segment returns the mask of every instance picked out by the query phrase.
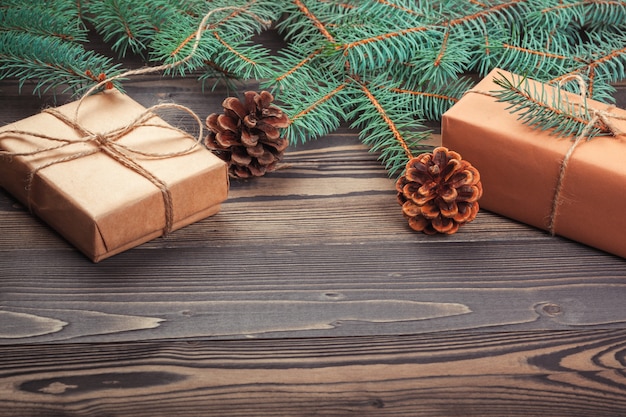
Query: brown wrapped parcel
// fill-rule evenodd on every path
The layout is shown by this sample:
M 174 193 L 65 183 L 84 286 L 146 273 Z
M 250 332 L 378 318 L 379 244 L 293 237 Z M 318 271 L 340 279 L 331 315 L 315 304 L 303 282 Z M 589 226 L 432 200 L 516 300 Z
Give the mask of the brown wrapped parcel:
M 217 213 L 228 192 L 227 166 L 223 161 L 195 142 L 194 138 L 173 127 L 127 96 L 114 89 L 85 98 L 76 114 L 78 102 L 73 102 L 0 128 L 0 148 L 7 157 L 0 158 L 0 185 L 19 200 L 92 260 L 96 262 Z M 109 133 L 115 131 L 122 133 L 112 137 L 105 148 L 99 145 Z M 130 128 L 136 119 L 149 114 L 143 121 Z M 14 156 L 21 153 L 33 155 Z
M 557 203 L 552 229 L 554 233 L 626 258 L 626 138 L 622 136 L 601 136 L 582 142 L 575 148 L 562 177 L 560 173 L 562 162 L 573 142 L 573 137 L 561 138 L 523 124 L 516 115 L 509 112 L 507 103 L 498 102 L 488 93 L 503 89 L 492 81 L 497 77 L 520 80 L 520 77 L 496 68 L 442 116 L 442 145 L 460 153 L 480 171 L 484 192 L 479 204 L 485 209 L 548 231 L 554 198 Z M 617 115 L 610 121 L 619 131 L 626 132 L 626 122 L 620 118 L 626 117 L 626 111 L 592 100 L 587 100 L 587 107 Z M 554 94 L 555 88 L 528 81 L 540 91 L 544 87 L 546 94 Z M 562 191 L 555 197 L 555 190 L 560 177 Z M 575 95 L 567 93 L 573 103 L 581 100 Z

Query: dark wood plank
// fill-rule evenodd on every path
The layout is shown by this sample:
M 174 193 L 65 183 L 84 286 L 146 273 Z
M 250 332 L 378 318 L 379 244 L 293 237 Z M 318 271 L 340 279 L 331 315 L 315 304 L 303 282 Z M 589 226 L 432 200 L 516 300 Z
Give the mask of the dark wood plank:
M 626 414 L 626 386 L 625 363 L 626 330 L 615 330 L 494 333 L 459 333 L 369 337 L 226 341 L 221 342 L 191 341 L 92 345 L 80 344 L 0 347 L 0 413 L 1 417 L 86 416 L 258 416 L 355 416 L 540 417 L 620 417 Z
M 438 241 L 429 243 L 366 243 L 315 245 L 256 245 L 249 247 L 189 247 L 179 250 L 145 248 L 120 255 L 112 262 L 94 265 L 77 254 L 36 250 L 15 252 L 2 262 L 3 266 L 0 344 L 78 341 L 89 342 L 123 341 L 194 337 L 204 338 L 260 337 L 267 338 L 404 334 L 458 330 L 486 331 L 591 328 L 623 328 L 625 319 L 623 303 L 625 269 L 623 261 L 569 242 L 475 242 L 471 245 Z

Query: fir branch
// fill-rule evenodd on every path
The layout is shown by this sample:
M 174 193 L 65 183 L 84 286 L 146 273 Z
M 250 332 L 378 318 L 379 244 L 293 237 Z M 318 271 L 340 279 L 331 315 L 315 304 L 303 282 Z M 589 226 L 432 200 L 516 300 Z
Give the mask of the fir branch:
M 207 23 L 194 56 L 185 65 L 176 67 L 177 74 L 183 76 L 190 72 L 205 68 L 206 72 L 202 79 L 206 79 L 220 69 L 224 69 L 223 76 L 233 76 L 244 79 L 253 78 L 264 78 L 269 76 L 273 62 L 267 49 L 251 41 L 252 36 L 264 29 L 264 21 L 268 18 L 273 18 L 276 11 L 269 7 L 267 2 L 258 0 L 245 3 L 233 11 L 233 5 L 224 7 L 220 14 Z M 170 26 L 165 28 L 155 36 L 150 46 L 152 50 L 150 57 L 152 61 L 169 63 L 179 61 L 180 57 L 189 55 L 202 17 L 185 14 L 177 16 Z M 222 8 L 214 8 L 211 10 L 219 10 Z
M 57 0 L 35 1 L 26 2 L 23 0 L 3 0 L 0 4 L 0 9 L 8 10 L 25 8 L 43 13 L 49 13 L 58 17 L 76 18 L 80 16 L 79 9 L 79 1 L 73 0 Z
M 397 146 L 398 146 L 402 149 L 407 160 L 413 158 L 413 154 L 407 142 L 396 123 L 387 113 L 378 99 L 368 88 L 365 84 L 359 83 L 361 89 L 384 123 L 387 129 L 381 129 L 385 132 L 381 137 L 385 135 L 387 130 L 392 134 Z M 367 136 L 368 140 L 374 143 L 373 150 L 377 150 L 381 148 L 393 148 L 393 145 L 384 145 L 381 143 L 376 143 L 378 135 L 370 135 Z M 364 128 L 373 131 L 376 129 L 367 126 Z M 362 125 L 365 120 L 360 120 L 356 122 Z
M 606 82 L 613 83 L 626 78 L 626 35 L 622 34 L 611 34 L 609 37 L 602 34 L 590 33 L 588 35 L 590 39 L 588 44 L 579 46 L 579 62 L 587 62 L 585 65 L 577 68 L 578 71 L 594 72 L 596 77 L 600 78 Z
M 591 32 L 586 34 L 589 39 L 588 43 L 578 44 L 575 54 L 575 63 L 549 80 L 553 84 L 571 76 L 578 74 L 588 79 L 588 91 L 591 98 L 603 101 L 614 101 L 613 94 L 615 90 L 612 84 L 626 78 L 626 34 L 611 34 L 610 36 L 600 33 Z
M 356 90 L 353 94 L 353 103 L 354 107 L 346 116 L 353 121 L 351 127 L 360 129 L 359 137 L 362 142 L 370 147 L 371 152 L 379 152 L 379 158 L 391 176 L 400 174 L 410 158 L 426 150 L 420 143 L 430 136 L 430 132 L 414 116 L 410 111 L 408 96 L 396 94 L 381 83 L 384 79 L 377 79 L 367 83 L 355 79 L 352 84 L 356 86 Z
M 282 55 L 285 59 L 280 61 L 285 62 L 290 58 L 294 58 L 296 62 L 288 63 L 287 68 L 274 78 L 273 82 L 279 85 L 285 81 L 290 79 L 298 72 L 302 73 L 305 69 L 310 68 L 309 64 L 324 52 L 325 49 L 323 47 L 315 50 L 303 58 L 295 54 L 289 54 L 294 51 L 282 51 Z M 310 73 L 305 76 L 309 79 L 315 79 Z
M 350 98 L 346 93 L 347 82 L 311 90 L 304 90 L 304 98 L 301 91 L 286 90 L 280 95 L 281 107 L 290 117 L 290 124 L 285 133 L 286 137 L 291 144 L 303 143 L 310 139 L 323 136 L 337 129 L 343 120 L 345 102 L 350 102 Z
M 626 1 L 610 0 L 584 0 L 585 10 L 585 24 L 589 27 L 597 30 L 609 26 L 616 26 L 622 28 L 626 27 Z
M 11 77 L 18 77 L 20 90 L 27 81 L 35 80 L 34 93 L 40 94 L 59 87 L 65 87 L 63 91 L 71 90 L 76 93 L 89 86 L 94 84 L 94 74 L 105 74 L 109 77 L 120 72 L 120 66 L 112 63 L 111 59 L 100 55 L 92 51 L 85 50 L 81 45 L 63 41 L 53 37 L 43 38 L 26 33 L 0 32 L 0 79 Z M 121 88 L 118 82 L 116 87 Z
M 410 104 L 412 113 L 425 120 L 440 120 L 441 116 L 460 99 L 467 90 L 469 90 L 474 83 L 472 79 L 465 77 L 461 77 L 451 82 L 442 85 L 438 84 L 429 83 L 413 86 L 406 84 L 399 87 L 389 89 L 395 93 L 413 96 Z
M 581 98 L 581 102 L 572 102 L 560 88 L 556 88 L 554 92 L 547 93 L 543 83 L 539 88 L 530 85 L 529 80 L 525 77 L 521 77 L 516 81 L 515 76 L 510 80 L 499 73 L 499 77 L 494 79 L 495 83 L 503 89 L 493 92 L 498 101 L 508 104 L 507 110 L 514 114 L 519 114 L 518 119 L 530 127 L 544 131 L 548 131 L 559 137 L 577 137 L 587 130 L 589 125 L 593 118 L 587 109 L 586 97 Z M 590 137 L 611 132 L 602 121 L 597 121 L 589 132 Z
M 561 44 L 556 45 L 556 38 L 552 38 L 550 46 L 543 42 L 544 38 L 544 34 L 538 33 L 528 33 L 522 41 L 513 43 L 504 42 L 499 45 L 492 45 L 491 49 L 494 53 L 499 54 L 499 59 L 496 66 L 503 68 L 515 68 L 515 71 L 519 73 L 533 72 L 537 78 L 545 79 L 565 72 L 574 65 L 577 58 L 572 54 L 564 54 L 557 52 L 563 50 Z
M 551 32 L 555 30 L 562 30 L 572 25 L 579 29 L 583 24 L 584 26 L 586 10 L 584 1 L 571 0 L 552 4 L 548 4 L 544 7 L 531 11 L 527 17 L 530 28 L 537 28 L 541 27 L 546 32 Z
M 428 50 L 430 45 L 440 43 L 436 40 L 442 37 L 440 33 L 428 26 L 411 27 L 392 31 L 388 31 L 385 25 L 376 26 L 370 25 L 352 29 L 344 34 L 341 44 L 339 48 L 354 72 L 359 73 L 369 70 L 383 67 L 390 61 L 405 62 L 411 58 L 415 52 Z
M 419 9 L 421 4 L 416 4 L 415 2 L 411 1 L 404 2 L 404 4 L 400 4 L 400 2 L 393 2 L 385 0 L 374 0 L 379 4 L 401 11 L 404 15 L 404 13 L 421 17 L 425 17 L 426 13 Z
M 451 82 L 469 70 L 473 56 L 472 51 L 476 48 L 474 39 L 469 39 L 456 31 L 452 32 L 446 30 L 443 34 L 439 44 L 442 45 L 437 49 L 433 48 L 425 50 L 410 60 L 409 63 L 412 67 L 419 70 L 419 75 L 414 75 L 420 84 L 429 82 L 433 85 L 445 85 Z
M 467 5 L 467 9 L 462 9 L 459 13 L 455 4 L 447 12 L 457 16 L 453 19 L 447 22 L 443 22 L 443 25 L 447 25 L 451 27 L 460 26 L 470 29 L 473 24 L 478 29 L 478 33 L 481 33 L 483 28 L 487 23 L 500 25 L 505 24 L 510 26 L 513 22 L 518 21 L 527 13 L 527 9 L 525 5 L 526 0 L 513 0 L 506 1 L 493 5 L 471 3 Z M 472 6 L 478 6 L 477 10 Z
M 19 6 L 13 7 L 0 7 L 0 32 L 8 31 L 15 32 L 25 32 L 44 37 L 53 37 L 68 41 L 83 42 L 87 42 L 87 31 L 78 18 L 77 10 L 69 9 L 66 4 L 65 7 L 52 7 L 48 8 L 40 7 L 36 4 L 27 5 L 21 4 Z
M 87 2 L 84 13 L 95 27 L 98 32 L 102 34 L 104 42 L 112 42 L 111 49 L 124 58 L 129 50 L 135 54 L 141 55 L 145 54 L 149 40 L 155 34 L 155 29 L 151 22 L 150 15 L 147 10 L 152 10 L 152 6 L 135 0 L 104 0 Z
M 294 4 L 298 7 L 299 11 L 311 21 L 313 25 L 326 40 L 332 43 L 335 43 L 335 40 L 326 27 L 318 18 L 315 14 L 312 13 L 302 0 L 294 0 Z
M 142 55 L 152 62 L 170 64 L 188 56 L 196 38 L 198 25 L 209 10 L 220 10 L 208 21 L 194 55 L 169 73 L 174 76 L 196 75 L 204 83 L 251 78 L 273 92 L 293 121 L 286 134 L 293 144 L 329 134 L 344 121 L 361 130 L 360 139 L 378 153 L 390 173 L 402 168 L 409 155 L 423 151 L 419 141 L 425 136 L 421 120 L 437 120 L 472 84 L 466 73 L 484 75 L 497 66 L 517 74 L 532 74 L 537 81 L 556 82 L 569 73 L 584 76 L 595 99 L 611 100 L 612 83 L 626 78 L 626 0 L 470 0 L 466 1 L 362 0 L 109 0 L 48 0 L 44 2 L 5 0 L 0 3 L 0 77 L 17 76 L 22 84 L 34 78 L 37 92 L 62 86 L 76 89 L 119 71 L 117 66 L 97 54 L 89 54 L 79 42 L 86 42 L 84 22 L 92 22 L 115 51 Z M 556 115 L 570 110 L 537 101 L 531 107 L 514 110 L 530 123 L 555 124 L 551 129 L 574 134 L 590 119 L 582 113 L 560 125 Z M 268 50 L 255 42 L 254 36 L 267 28 L 260 20 L 271 20 L 288 45 L 271 57 Z M 509 89 L 507 99 L 515 103 L 521 93 L 533 97 L 522 84 L 510 83 L 520 91 Z M 27 18 L 41 12 L 41 20 Z M 564 88 L 576 92 L 575 86 Z
M 257 45 L 235 40 L 229 41 L 220 35 L 216 30 L 213 35 L 220 44 L 222 48 L 217 50 L 211 60 L 217 65 L 229 69 L 231 74 L 235 74 L 237 78 L 248 79 L 252 78 L 257 79 L 262 79 L 271 76 L 272 72 L 271 68 L 273 63 L 269 50 L 262 48 Z

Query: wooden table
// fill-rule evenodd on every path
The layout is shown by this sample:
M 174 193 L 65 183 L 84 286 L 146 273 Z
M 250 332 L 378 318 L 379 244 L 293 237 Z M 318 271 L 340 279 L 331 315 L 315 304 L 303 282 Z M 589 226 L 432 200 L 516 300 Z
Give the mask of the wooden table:
M 626 264 L 625 260 L 484 211 L 454 236 L 426 236 L 410 231 L 395 198 L 394 184 L 376 159 L 358 140 L 356 132 L 343 128 L 327 137 L 287 149 L 286 168 L 256 180 L 232 181 L 229 197 L 217 215 L 99 263 L 90 262 L 3 190 L 0 195 L 0 416 L 388 416 L 495 416 L 606 417 L 626 416 Z M 195 80 L 148 76 L 125 83 L 128 94 L 146 106 L 166 100 L 189 106 L 203 117 L 218 110 L 227 90 L 203 91 Z M 36 113 L 45 105 L 54 103 L 51 96 L 31 96 L 27 85 L 20 95 L 15 81 L 0 82 L 0 123 L 5 124 Z M 626 93 L 620 85 L 619 106 L 626 107 Z

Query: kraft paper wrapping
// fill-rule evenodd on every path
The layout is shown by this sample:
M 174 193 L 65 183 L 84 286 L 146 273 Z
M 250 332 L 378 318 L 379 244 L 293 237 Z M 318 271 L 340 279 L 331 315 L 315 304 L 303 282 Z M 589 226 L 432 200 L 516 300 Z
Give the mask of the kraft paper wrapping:
M 53 164 L 37 171 L 40 166 L 97 147 L 92 143 L 78 142 L 58 150 L 44 152 L 38 155 L 0 158 L 0 185 L 24 204 L 93 261 L 97 262 L 160 236 L 164 233 L 166 221 L 164 198 L 159 188 L 146 178 L 101 151 L 73 160 Z M 159 158 L 130 154 L 131 159 L 165 184 L 171 195 L 172 210 L 172 231 L 217 213 L 228 192 L 227 166 L 223 161 L 198 144 L 191 152 L 173 157 Z M 78 124 L 92 132 L 107 132 L 127 125 L 147 109 L 114 89 L 86 98 L 80 106 Z M 1 134 L 1 132 L 19 130 L 78 141 L 81 137 L 77 131 L 51 114 L 43 112 L 39 114 L 0 128 L 0 149 L 10 152 L 26 152 L 51 146 L 51 142 L 28 135 Z M 116 142 L 149 153 L 176 153 L 193 145 L 195 139 L 178 131 L 166 128 L 168 124 L 160 118 L 151 118 L 149 124 L 135 129 Z M 71 118 L 75 116 L 77 101 L 55 109 Z M 36 171 L 28 191 L 27 179 L 32 170 Z
M 496 68 L 442 116 L 442 145 L 458 152 L 480 171 L 484 192 L 480 202 L 482 208 L 545 230 L 549 229 L 553 201 L 563 159 L 573 142 L 573 138 L 561 138 L 525 125 L 506 109 L 509 104 L 496 102 L 495 98 L 480 93 L 501 90 L 492 80 L 500 74 L 511 80 L 512 74 Z M 554 224 L 554 233 L 626 258 L 626 216 L 623 211 L 626 206 L 626 143 L 624 137 L 600 136 L 580 143 L 575 149 L 565 171 Z M 588 99 L 588 107 L 600 110 L 608 110 L 610 106 Z M 612 123 L 621 131 L 626 131 L 626 122 L 612 118 Z M 610 109 L 612 113 L 621 117 L 626 116 L 626 110 Z M 545 86 L 546 92 L 555 91 L 551 87 Z M 570 95 L 573 102 L 577 102 L 576 95 Z M 535 83 L 539 89 L 542 84 Z

